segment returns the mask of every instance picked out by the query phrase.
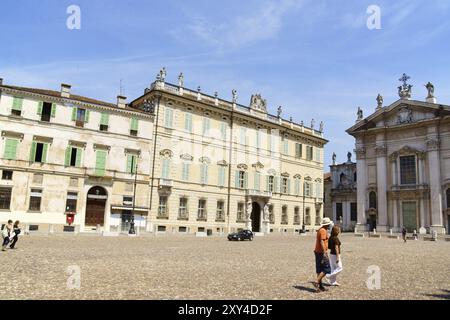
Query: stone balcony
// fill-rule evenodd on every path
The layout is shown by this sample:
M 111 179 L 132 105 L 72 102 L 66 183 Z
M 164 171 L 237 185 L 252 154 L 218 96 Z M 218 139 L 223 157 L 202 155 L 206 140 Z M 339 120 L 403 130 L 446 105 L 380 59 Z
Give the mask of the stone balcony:
M 252 189 L 248 189 L 246 192 L 246 195 L 252 197 L 273 198 L 271 197 L 273 196 L 272 192 L 265 191 L 261 191 Z
M 172 188 L 173 186 L 173 180 L 169 179 L 161 179 L 163 178 L 159 179 L 159 187 L 162 188 Z

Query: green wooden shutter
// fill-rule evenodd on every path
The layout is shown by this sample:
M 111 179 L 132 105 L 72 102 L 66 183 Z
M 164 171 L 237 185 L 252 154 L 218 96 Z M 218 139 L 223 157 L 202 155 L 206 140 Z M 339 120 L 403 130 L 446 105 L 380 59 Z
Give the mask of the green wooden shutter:
M 241 187 L 239 185 L 239 170 L 236 170 L 235 173 L 235 187 L 237 188 Z
M 24 99 L 15 97 L 13 98 L 13 102 L 12 109 L 14 110 L 21 111 L 22 109 L 23 104 L 23 100 Z
M 51 109 L 51 117 L 54 118 L 56 117 L 56 105 L 57 104 L 53 103 Z
M 162 178 L 167 179 L 169 178 L 170 160 L 168 159 L 163 159 L 162 166 Z
M 247 189 L 248 187 L 248 174 L 246 171 L 244 174 L 244 189 Z
M 291 183 L 290 179 L 287 179 L 287 194 L 291 194 Z
M 107 113 L 101 113 L 100 125 L 103 125 L 108 126 L 109 122 L 109 114 Z
M 105 172 L 106 164 L 106 157 L 107 153 L 106 151 L 98 150 L 96 152 L 96 158 L 95 175 L 100 176 L 104 176 Z
M 70 166 L 71 155 L 72 151 L 72 147 L 70 146 L 69 145 L 66 149 L 65 156 L 65 161 L 64 163 L 66 167 Z
M 295 189 L 294 191 L 295 195 L 299 196 L 300 194 L 300 183 L 299 179 L 295 179 Z
M 89 122 L 90 116 L 90 110 L 86 110 L 85 113 L 85 121 L 83 122 L 87 123 Z
M 224 170 L 225 168 L 221 166 L 219 166 L 218 169 L 218 181 L 219 179 L 218 184 L 220 186 L 224 186 L 225 182 L 224 183 L 225 174 Z
M 128 173 L 132 173 L 132 170 L 133 156 L 129 154 L 127 155 L 126 168 L 126 172 Z
M 254 186 L 255 190 L 259 191 L 260 189 L 260 174 L 257 172 L 255 172 L 254 175 Z
M 192 115 L 193 114 L 187 113 L 185 115 L 185 130 L 188 132 L 192 132 Z
M 16 160 L 16 159 L 18 140 L 12 139 L 6 139 L 5 145 L 4 158 L 6 158 L 8 160 Z
M 80 168 L 81 166 L 82 152 L 84 151 L 80 148 L 77 148 L 76 153 L 76 167 Z
M 43 146 L 42 157 L 42 161 L 40 162 L 45 163 L 47 162 L 47 157 L 49 144 L 48 143 L 44 143 Z
M 73 108 L 72 111 L 72 119 L 70 120 L 75 121 L 76 121 L 77 113 L 77 108 Z
M 166 106 L 165 113 L 165 127 L 170 128 L 174 127 L 173 126 L 173 110 L 167 107 Z
M 37 111 L 37 115 L 42 115 L 43 106 L 43 102 L 41 101 L 39 101 L 38 104 Z
M 204 135 L 209 135 L 210 127 L 210 119 L 206 118 L 205 116 L 203 119 L 203 135 L 206 136 Z
M 35 160 L 37 144 L 36 142 L 32 142 L 31 146 L 30 155 L 30 162 L 34 162 Z
M 269 192 L 270 191 L 269 188 L 269 176 L 266 176 L 266 186 L 265 191 Z
M 134 118 L 132 118 L 131 121 L 130 130 L 138 131 L 138 119 Z

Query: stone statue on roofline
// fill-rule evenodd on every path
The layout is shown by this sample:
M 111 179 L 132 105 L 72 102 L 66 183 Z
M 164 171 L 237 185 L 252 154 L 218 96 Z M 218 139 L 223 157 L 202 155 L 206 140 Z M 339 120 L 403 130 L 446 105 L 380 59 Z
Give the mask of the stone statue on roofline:
M 319 129 L 319 132 L 323 132 L 324 130 L 324 123 L 325 122 L 321 121 Z
M 363 111 L 360 106 L 359 108 L 358 106 L 357 117 L 357 121 L 359 121 L 363 120 Z
M 180 88 L 184 87 L 184 76 L 182 72 L 181 72 L 178 78 L 178 84 Z
M 377 99 L 377 109 L 381 109 L 383 106 L 384 99 L 383 98 L 381 95 L 382 94 L 378 94 L 376 101 Z
M 282 106 L 279 106 L 277 110 L 277 114 L 278 118 L 281 118 L 282 112 Z
M 429 82 L 424 86 L 427 88 L 428 94 L 427 98 L 434 98 L 434 89 L 435 91 L 434 85 L 430 82 Z
M 332 158 L 332 164 L 335 165 L 336 165 L 336 161 L 337 157 L 336 153 L 333 153 Z

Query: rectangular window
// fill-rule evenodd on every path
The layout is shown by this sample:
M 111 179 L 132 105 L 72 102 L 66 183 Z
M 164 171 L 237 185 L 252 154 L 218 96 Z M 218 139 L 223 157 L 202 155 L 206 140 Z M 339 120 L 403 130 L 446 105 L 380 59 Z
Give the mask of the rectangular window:
M 311 183 L 307 182 L 305 182 L 304 186 L 304 190 L 305 196 L 310 197 L 311 195 Z
M 218 201 L 217 203 L 216 220 L 217 221 L 223 221 L 225 220 L 224 213 L 224 202 L 222 201 Z
M 19 141 L 15 139 L 6 139 L 5 142 L 4 158 L 8 160 L 16 160 L 17 152 L 17 146 Z
M 31 148 L 30 157 L 30 161 L 32 162 L 41 163 L 45 163 L 47 158 L 48 148 L 48 144 L 46 143 L 33 142 Z
M 237 188 L 244 189 L 246 186 L 246 172 L 242 171 L 238 171 L 238 175 Z
M 320 162 L 321 160 L 321 150 L 319 148 L 315 148 L 315 160 L 316 162 Z
M 275 190 L 274 185 L 275 187 L 275 180 L 274 176 L 268 176 L 268 191 L 270 192 L 274 192 Z
M 294 210 L 294 223 L 295 225 L 299 225 L 300 223 L 300 218 L 299 207 L 295 207 Z
M 125 206 L 132 207 L 133 205 L 133 196 L 123 196 L 123 200 L 122 202 L 123 206 Z
M 415 185 L 416 183 L 416 157 L 414 156 L 403 156 L 401 157 L 400 158 L 400 168 L 401 184 L 404 185 Z
M 259 129 L 257 129 L 256 132 L 256 148 L 260 149 L 261 147 L 261 133 Z
M 69 167 L 81 167 L 81 161 L 82 149 L 70 146 L 66 149 L 65 162 L 65 166 Z
M 287 210 L 288 210 L 287 206 L 283 206 L 282 209 L 282 213 L 281 224 L 288 224 L 288 217 Z
M 135 174 L 137 171 L 137 161 L 138 157 L 137 155 L 127 154 L 126 172 L 127 173 L 131 174 Z
M 103 176 L 105 175 L 106 163 L 107 152 L 102 150 L 98 150 L 97 149 L 96 154 L 95 174 L 95 175 L 99 176 Z
M 303 145 L 299 143 L 296 143 L 295 146 L 295 156 L 297 159 L 301 159 L 303 155 Z
M 225 185 L 225 181 L 226 181 L 225 177 L 226 171 L 226 167 L 222 166 L 219 166 L 218 169 L 218 184 L 220 187 L 224 187 Z
M 192 114 L 188 112 L 186 112 L 185 115 L 185 124 L 184 128 L 187 132 L 192 133 Z
M 270 134 L 270 145 L 269 150 L 272 152 L 276 152 L 277 150 L 277 146 L 278 148 L 277 142 L 278 140 L 276 135 L 272 132 Z
M 166 107 L 165 110 L 165 117 L 164 121 L 166 129 L 167 128 L 173 128 L 173 109 Z
M 245 145 L 247 145 L 246 140 L 247 142 L 247 133 L 246 128 L 240 128 L 240 144 Z
M 182 166 L 183 166 L 182 169 L 182 180 L 185 181 L 189 181 L 190 165 L 189 163 L 183 163 Z
M 239 204 L 238 202 L 237 217 L 237 222 L 241 222 L 244 221 L 244 203 L 240 202 Z
M 23 98 L 19 98 L 15 97 L 13 99 L 13 103 L 12 107 L 11 114 L 15 116 L 21 116 L 21 113 L 23 105 Z
M 77 209 L 77 204 L 78 194 L 75 192 L 68 192 L 67 194 L 66 207 L 65 212 L 68 213 L 76 213 Z
M 41 209 L 42 191 L 43 190 L 35 189 L 31 189 L 30 199 L 29 210 L 32 211 L 40 211 Z
M 10 208 L 11 197 L 11 193 L 12 189 L 10 188 L 1 188 L 0 186 L 0 210 L 9 210 Z
M 357 203 L 351 203 L 351 220 L 352 222 L 356 222 L 357 220 Z
M 80 108 L 74 108 L 73 111 L 72 117 L 75 122 L 77 127 L 84 127 L 84 125 L 87 121 L 88 114 L 87 110 Z
M 187 219 L 188 217 L 188 199 L 184 197 L 182 197 L 181 199 L 180 197 L 179 208 L 179 218 L 182 219 Z
M 12 180 L 13 175 L 13 171 L 7 170 L 3 170 L 2 173 L 2 180 Z
M 313 147 L 311 146 L 307 146 L 306 148 L 307 152 L 306 157 L 307 155 L 307 160 L 310 161 L 314 160 L 313 159 Z
M 288 179 L 286 178 L 282 178 L 282 186 L 281 193 L 286 194 L 288 193 Z
M 108 131 L 109 125 L 109 114 L 107 113 L 102 113 L 101 115 L 100 124 L 100 128 L 99 126 L 100 131 Z
M 200 199 L 198 205 L 198 219 L 201 220 L 206 220 L 206 200 L 202 199 Z
M 138 119 L 134 118 L 131 119 L 130 128 L 130 135 L 133 136 L 137 136 L 138 134 L 138 123 L 139 123 Z
M 40 120 L 44 122 L 50 122 L 51 117 L 55 117 L 56 107 L 56 105 L 51 103 L 45 102 L 39 102 L 38 105 L 38 110 L 37 112 L 39 116 L 40 114 Z
M 336 203 L 336 219 L 337 221 L 341 220 L 342 217 L 343 219 L 343 204 L 341 203 Z
M 168 198 L 167 196 L 160 196 L 159 199 L 158 216 L 161 217 L 167 217 L 168 210 L 167 206 L 167 202 Z

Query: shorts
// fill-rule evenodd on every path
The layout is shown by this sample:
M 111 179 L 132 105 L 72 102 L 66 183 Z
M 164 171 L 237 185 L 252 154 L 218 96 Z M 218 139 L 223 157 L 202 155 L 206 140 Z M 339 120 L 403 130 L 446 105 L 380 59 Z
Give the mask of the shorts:
M 316 271 L 316 273 L 319 274 L 323 272 L 325 274 L 329 274 L 331 273 L 331 269 L 329 259 L 327 258 L 324 259 L 324 254 L 322 253 L 313 252 L 315 253 Z

